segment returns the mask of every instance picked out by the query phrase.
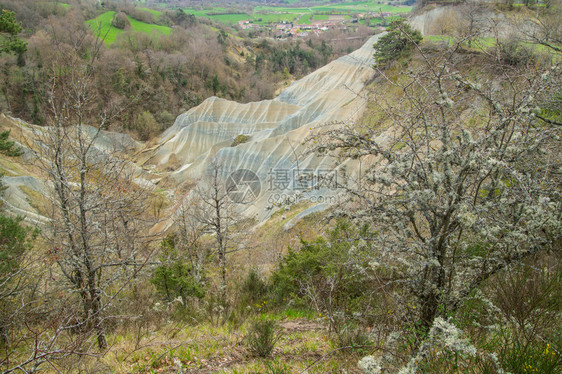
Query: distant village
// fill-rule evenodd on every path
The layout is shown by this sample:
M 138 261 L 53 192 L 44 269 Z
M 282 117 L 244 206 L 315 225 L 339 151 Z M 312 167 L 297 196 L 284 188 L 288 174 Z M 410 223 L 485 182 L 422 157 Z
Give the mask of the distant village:
M 284 21 L 274 24 L 272 29 L 274 38 L 285 38 L 306 37 L 312 34 L 318 34 L 327 30 L 342 29 L 347 29 L 348 24 L 354 24 L 358 23 L 360 19 L 367 17 L 372 18 L 384 18 L 391 17 L 393 13 L 387 12 L 373 12 L 369 13 L 363 13 L 352 16 L 348 18 L 343 14 L 337 14 L 329 15 L 327 20 L 311 20 L 309 24 L 298 24 L 294 22 Z M 258 30 L 264 27 L 249 20 L 243 20 L 238 22 L 238 26 L 243 30 L 250 30 L 254 29 Z

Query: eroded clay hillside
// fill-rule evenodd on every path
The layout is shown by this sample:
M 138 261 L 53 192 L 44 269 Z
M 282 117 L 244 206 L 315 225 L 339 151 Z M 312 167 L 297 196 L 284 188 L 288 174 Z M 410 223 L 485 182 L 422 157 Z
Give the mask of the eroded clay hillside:
M 221 172 L 225 177 L 236 170 L 245 169 L 253 171 L 260 179 L 262 187 L 259 197 L 254 203 L 245 207 L 246 213 L 255 216 L 261 221 L 272 211 L 273 205 L 283 205 L 282 199 L 292 201 L 296 199 L 317 202 L 336 193 L 330 186 L 310 189 L 311 185 L 300 183 L 299 178 L 317 177 L 328 170 L 344 167 L 349 161 L 336 165 L 332 159 L 317 157 L 307 152 L 308 145 L 304 141 L 319 127 L 326 125 L 339 126 L 343 123 L 353 121 L 360 117 L 365 105 L 365 99 L 361 94 L 366 82 L 370 80 L 374 73 L 372 66 L 373 45 L 379 36 L 374 36 L 360 49 L 331 63 L 293 84 L 274 99 L 254 103 L 242 104 L 213 97 L 177 118 L 174 125 L 159 138 L 157 144 L 142 153 L 143 165 L 153 165 L 156 170 L 173 169 L 169 177 L 175 184 L 192 183 L 200 179 L 211 161 L 216 160 L 221 166 Z M 347 172 L 353 171 L 353 167 L 348 167 Z M 343 183 L 341 175 L 339 183 Z
M 293 84 L 274 99 L 244 104 L 213 97 L 178 117 L 173 125 L 156 140 L 148 144 L 142 144 L 119 134 L 104 132 L 95 143 L 101 154 L 110 154 L 116 148 L 123 150 L 125 146 L 130 155 L 130 166 L 139 187 L 162 190 L 172 208 L 198 183 L 213 160 L 221 165 L 221 173 L 225 178 L 236 170 L 245 169 L 252 171 L 259 177 L 261 188 L 257 199 L 240 207 L 244 214 L 262 221 L 274 212 L 276 208 L 288 203 L 306 202 L 305 207 L 320 205 L 315 210 L 324 208 L 334 201 L 338 192 L 333 183 L 318 184 L 316 180 L 335 168 L 340 172 L 330 180 L 341 184 L 351 180 L 355 169 L 350 160 L 338 163 L 332 158 L 318 157 L 308 152 L 309 145 L 305 140 L 322 126 L 341 126 L 360 117 L 365 106 L 365 96 L 361 92 L 373 75 L 373 45 L 379 36 L 373 36 L 360 49 L 336 60 Z M 4 161 L 7 208 L 14 213 L 25 215 L 35 222 L 45 222 L 48 213 L 42 205 L 47 204 L 50 187 L 37 165 L 37 149 L 41 148 L 40 134 L 48 130 L 8 117 L 2 117 L 6 127 L 12 129 L 12 136 L 24 151 L 23 158 Z

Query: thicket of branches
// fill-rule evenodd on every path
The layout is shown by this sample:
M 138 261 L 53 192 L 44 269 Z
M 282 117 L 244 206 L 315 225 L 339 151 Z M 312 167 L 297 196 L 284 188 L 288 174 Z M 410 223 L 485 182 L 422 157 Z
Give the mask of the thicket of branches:
M 377 79 L 395 93 L 391 99 L 377 91 L 371 93 L 376 121 L 365 125 L 330 126 L 314 137 L 313 151 L 323 154 L 329 153 L 342 157 L 360 158 L 367 166 L 357 185 L 347 185 L 351 197 L 340 213 L 365 225 L 369 221 L 375 234 L 365 238 L 371 243 L 373 272 L 387 275 L 382 279 L 392 294 L 394 312 L 401 325 L 413 331 L 412 358 L 401 372 L 415 372 L 437 346 L 441 338 L 451 345 L 441 349 L 456 349 L 446 336 L 460 338 L 461 332 L 446 319 L 454 315 L 492 277 L 510 272 L 525 263 L 528 258 L 547 253 L 559 254 L 562 231 L 560 161 L 561 143 L 560 108 L 552 110 L 551 101 L 560 95 L 561 71 L 555 48 L 540 54 L 538 49 L 522 55 L 520 46 L 508 50 L 504 41 L 498 39 L 494 48 L 472 51 L 468 42 L 474 35 L 466 36 L 447 46 L 421 48 L 410 28 L 397 25 L 395 41 L 382 37 L 376 46 L 378 59 L 383 52 L 395 57 L 394 45 L 405 39 L 411 56 L 404 71 L 390 61 Z M 396 364 L 396 360 L 385 357 L 376 360 L 371 358 L 362 363 L 366 373 L 377 373 Z M 477 358 L 476 349 L 458 340 L 457 353 Z M 550 344 L 559 347 L 547 329 L 542 331 Z M 467 53 L 477 62 L 477 68 L 465 63 Z

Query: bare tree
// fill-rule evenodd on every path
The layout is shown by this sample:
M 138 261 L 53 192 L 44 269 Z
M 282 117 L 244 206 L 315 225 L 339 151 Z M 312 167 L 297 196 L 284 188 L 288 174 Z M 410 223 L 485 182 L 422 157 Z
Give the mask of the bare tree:
M 559 1 L 547 7 L 537 7 L 536 16 L 526 19 L 525 22 L 520 25 L 520 32 L 522 33 L 525 40 L 530 42 L 545 46 L 551 50 L 559 53 L 562 52 L 562 26 L 560 22 L 561 8 L 562 7 Z
M 204 227 L 206 231 L 212 234 L 215 242 L 214 249 L 217 256 L 218 262 L 220 282 L 219 287 L 219 299 L 220 303 L 225 304 L 227 300 L 226 294 L 227 280 L 226 274 L 227 272 L 227 260 L 226 255 L 234 250 L 230 248 L 233 231 L 233 227 L 236 223 L 234 208 L 233 204 L 228 195 L 223 175 L 222 164 L 216 160 L 211 162 L 203 179 L 200 185 L 194 192 L 194 197 L 197 202 L 197 208 L 194 214 L 194 218 Z
M 182 253 L 186 254 L 192 269 L 193 277 L 196 282 L 202 282 L 203 270 L 207 254 L 206 250 L 201 242 L 201 238 L 205 233 L 205 227 L 201 221 L 197 220 L 196 215 L 198 210 L 196 200 L 192 199 L 182 201 L 174 221 L 177 235 L 176 242 L 176 246 L 180 249 Z
M 471 48 L 473 39 L 477 37 L 485 31 L 484 28 L 487 22 L 485 17 L 486 5 L 476 0 L 466 0 L 462 2 L 460 10 L 460 18 L 457 19 L 459 36 L 467 39 L 468 47 Z
M 92 60 L 85 62 L 73 53 L 66 53 L 62 57 L 68 59 L 53 67 L 51 84 L 49 88 L 50 115 L 48 119 L 49 127 L 38 130 L 37 161 L 53 185 L 52 216 L 51 225 L 48 233 L 52 256 L 66 282 L 68 295 L 77 295 L 82 314 L 76 323 L 76 330 L 82 332 L 94 332 L 100 349 L 107 348 L 104 324 L 110 305 L 116 296 L 145 264 L 148 259 L 144 241 L 149 223 L 146 206 L 150 202 L 149 192 L 134 182 L 135 170 L 125 157 L 126 145 L 120 144 L 104 134 L 103 129 L 107 127 L 114 114 L 111 108 L 99 109 L 93 80 L 95 51 Z M 99 113 L 99 122 L 92 126 L 86 125 L 85 120 L 92 117 L 95 112 Z

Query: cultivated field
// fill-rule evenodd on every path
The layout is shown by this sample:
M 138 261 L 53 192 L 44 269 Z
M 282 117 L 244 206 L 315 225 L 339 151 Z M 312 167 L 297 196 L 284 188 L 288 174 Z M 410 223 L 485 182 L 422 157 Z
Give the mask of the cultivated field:
M 407 13 L 411 11 L 412 6 L 395 6 L 383 4 L 378 1 L 360 1 L 351 3 L 319 5 L 310 7 L 301 7 L 297 8 L 291 7 L 261 6 L 255 7 L 251 13 L 246 13 L 235 10 L 222 7 L 186 8 L 183 10 L 189 14 L 210 19 L 228 24 L 232 24 L 242 20 L 248 20 L 254 23 L 264 25 L 269 23 L 290 22 L 296 22 L 299 24 L 306 24 L 313 20 L 327 20 L 330 15 L 345 15 L 346 19 L 350 19 L 352 15 L 362 14 L 372 12 L 380 12 L 396 14 L 399 13 Z
M 115 11 L 108 11 L 93 19 L 86 21 L 87 24 L 97 33 L 99 32 L 100 37 L 105 38 L 105 42 L 108 46 L 113 43 L 118 35 L 124 31 L 111 25 L 111 22 L 115 14 Z M 145 23 L 134 19 L 132 17 L 128 16 L 131 26 L 131 30 L 146 33 L 158 32 L 167 35 L 171 32 L 171 28 L 167 26 L 158 25 Z M 160 13 L 159 11 L 151 11 L 157 18 Z

